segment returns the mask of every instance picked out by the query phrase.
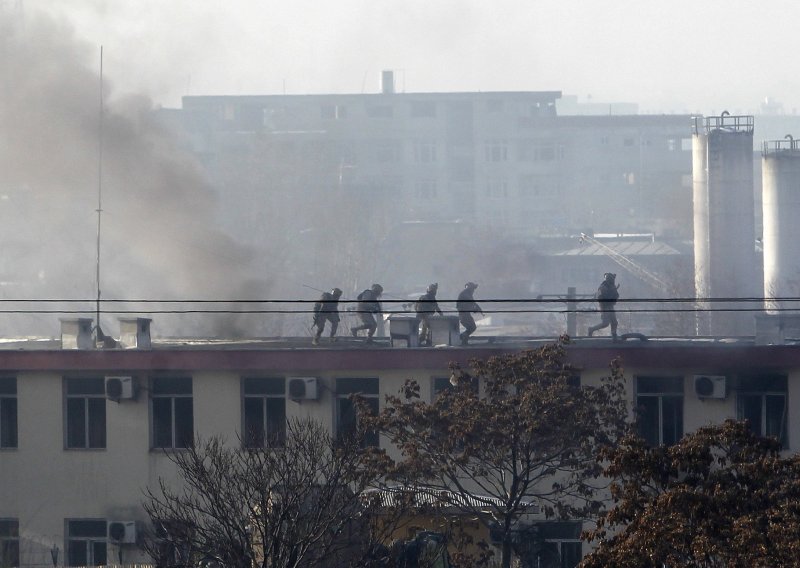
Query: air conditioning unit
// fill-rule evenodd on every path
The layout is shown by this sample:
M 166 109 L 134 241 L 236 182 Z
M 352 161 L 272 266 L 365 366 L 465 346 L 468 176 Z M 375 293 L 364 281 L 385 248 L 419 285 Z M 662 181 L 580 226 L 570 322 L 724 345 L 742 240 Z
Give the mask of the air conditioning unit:
M 110 400 L 117 402 L 124 399 L 133 399 L 135 396 L 135 386 L 133 377 L 129 376 L 107 376 L 105 379 L 105 387 L 106 397 Z
M 694 390 L 698 398 L 719 399 L 724 399 L 727 395 L 726 376 L 700 375 L 694 375 Z
M 296 401 L 305 400 L 317 400 L 319 395 L 318 381 L 318 377 L 295 377 L 289 379 L 289 383 L 288 387 L 289 393 L 289 398 Z
M 116 544 L 131 544 L 136 543 L 136 525 L 135 521 L 107 521 L 107 537 L 109 542 Z

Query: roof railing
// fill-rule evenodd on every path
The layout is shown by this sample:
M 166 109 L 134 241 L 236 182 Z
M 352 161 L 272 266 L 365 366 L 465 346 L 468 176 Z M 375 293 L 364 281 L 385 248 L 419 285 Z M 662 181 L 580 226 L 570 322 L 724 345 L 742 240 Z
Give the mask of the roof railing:
M 768 140 L 763 142 L 762 147 L 762 155 L 765 156 L 789 152 L 795 152 L 800 151 L 800 140 L 795 140 L 792 135 L 788 134 L 781 140 Z
M 724 111 L 718 116 L 697 116 L 693 117 L 693 131 L 695 135 L 704 134 L 708 134 L 713 131 L 720 130 L 750 133 L 754 132 L 754 117 L 751 115 L 730 115 L 729 111 Z

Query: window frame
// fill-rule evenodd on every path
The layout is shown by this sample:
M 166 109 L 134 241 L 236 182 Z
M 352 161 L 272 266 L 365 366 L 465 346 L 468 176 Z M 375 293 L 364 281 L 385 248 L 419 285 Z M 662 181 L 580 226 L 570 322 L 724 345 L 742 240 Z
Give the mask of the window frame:
M 419 164 L 435 164 L 438 160 L 438 142 L 434 139 L 420 139 L 418 140 L 414 140 L 412 146 L 414 163 Z
M 637 414 L 637 434 L 650 445 L 653 440 L 642 431 L 646 424 L 639 419 L 644 415 L 641 398 L 657 400 L 657 446 L 672 445 L 676 443 L 684 436 L 685 407 L 685 377 L 680 375 L 641 375 L 636 377 L 636 390 L 635 395 Z M 665 408 L 664 404 L 665 399 L 679 403 L 673 407 L 673 411 L 678 410 L 679 414 L 673 416 L 676 429 L 673 433 L 674 440 L 666 440 Z M 666 382 L 671 380 L 676 386 L 671 389 L 663 386 L 657 387 L 650 387 L 645 391 L 642 387 L 642 383 L 649 380 Z
M 65 553 L 64 564 L 71 566 L 98 566 L 107 565 L 108 559 L 107 520 L 96 518 L 69 518 L 65 520 L 65 527 L 64 531 L 65 539 Z M 98 535 L 72 535 L 73 523 L 102 523 L 103 529 L 102 537 Z M 73 543 L 84 543 L 87 563 L 83 564 L 78 561 L 73 560 L 71 547 Z M 95 559 L 96 553 L 95 545 L 102 544 L 105 557 L 102 561 Z
M 16 566 L 20 566 L 20 551 L 19 520 L 16 518 L 0 518 L 0 565 Z
M 0 450 L 12 450 L 18 448 L 19 440 L 18 393 L 17 376 L 0 376 Z
M 152 377 L 150 381 L 150 444 L 151 450 L 186 450 L 194 441 L 194 430 L 193 377 L 184 375 L 171 375 L 167 376 Z M 170 424 L 170 445 L 157 445 L 157 412 L 156 403 L 163 400 L 170 400 L 169 414 Z M 181 409 L 176 407 L 177 400 L 189 400 L 189 421 L 191 425 L 188 436 L 189 440 L 188 445 L 180 445 L 178 438 L 184 436 L 186 432 L 181 432 L 179 437 L 177 415 Z M 170 389 L 165 381 L 175 381 L 174 386 L 184 381 L 188 381 L 188 392 L 171 392 L 167 390 L 163 392 L 157 392 L 162 388 Z M 158 387 L 159 382 L 165 383 L 162 387 Z M 177 388 L 172 390 L 181 390 Z
M 501 163 L 509 161 L 509 143 L 507 139 L 490 139 L 485 141 L 484 148 L 484 158 L 486 163 Z
M 287 420 L 286 411 L 287 389 L 287 377 L 247 376 L 241 378 L 242 421 L 241 442 L 244 449 L 256 449 L 277 448 L 285 446 Z M 261 404 L 260 408 L 261 414 L 261 429 L 259 433 L 259 444 L 250 443 L 251 436 L 248 430 L 248 400 L 253 401 L 258 400 Z M 271 424 L 269 402 L 277 400 L 282 401 L 283 405 L 282 412 L 282 421 L 278 431 L 273 436 L 270 432 Z M 265 387 L 263 392 L 248 392 L 248 383 L 252 384 L 257 381 L 264 384 L 280 382 L 280 387 L 276 388 L 276 392 L 267 392 L 271 387 Z M 276 421 L 272 420 L 273 426 Z
M 341 439 L 355 431 L 357 427 L 355 413 L 350 396 L 354 394 L 360 396 L 373 406 L 376 413 L 380 411 L 380 377 L 336 377 L 334 381 L 335 390 L 334 395 L 334 429 L 337 439 Z M 378 432 L 367 432 L 362 443 L 363 447 L 379 447 L 380 443 Z M 356 385 L 367 386 L 366 381 L 374 381 L 374 388 L 370 385 L 370 389 L 358 388 Z M 352 420 L 345 420 L 344 412 L 353 412 Z M 345 381 L 352 381 L 351 386 L 345 386 Z M 348 411 L 345 406 L 353 409 Z M 375 392 L 364 392 L 368 390 Z
M 64 376 L 63 383 L 64 449 L 69 450 L 107 450 L 107 400 L 105 392 L 105 378 L 85 374 L 84 376 Z M 80 436 L 84 440 L 79 444 L 72 438 L 76 433 L 72 430 L 74 406 L 72 401 L 82 401 L 81 412 L 83 419 Z M 99 441 L 94 442 L 92 438 L 97 432 L 101 432 Z M 88 383 L 95 383 L 94 387 L 87 387 Z M 72 387 L 78 392 L 70 392 Z M 80 386 L 80 381 L 85 386 Z
M 759 397 L 759 407 L 760 421 L 757 430 L 751 422 L 751 431 L 761 437 L 777 437 L 783 449 L 789 449 L 789 436 L 788 421 L 789 417 L 788 400 L 788 376 L 779 374 L 744 375 L 739 377 L 736 392 L 736 413 L 738 421 L 747 418 L 743 406 L 745 397 L 751 398 Z M 770 429 L 769 408 L 768 399 L 782 396 L 783 402 L 781 416 L 781 431 L 779 435 L 769 431 Z M 776 383 L 780 385 L 776 388 Z

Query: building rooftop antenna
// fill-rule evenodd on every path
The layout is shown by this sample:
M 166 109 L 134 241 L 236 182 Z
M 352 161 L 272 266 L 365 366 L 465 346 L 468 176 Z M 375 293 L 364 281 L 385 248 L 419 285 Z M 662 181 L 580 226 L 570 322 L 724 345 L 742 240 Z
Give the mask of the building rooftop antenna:
M 102 173 L 103 151 L 104 117 L 103 63 L 103 47 L 101 44 L 100 49 L 100 78 L 99 93 L 100 97 L 99 104 L 98 143 L 98 172 L 97 205 L 96 262 L 96 338 L 98 342 L 105 340 L 105 336 L 102 331 L 100 324 L 101 280 L 101 271 L 100 267 L 101 253 L 101 225 L 102 203 Z

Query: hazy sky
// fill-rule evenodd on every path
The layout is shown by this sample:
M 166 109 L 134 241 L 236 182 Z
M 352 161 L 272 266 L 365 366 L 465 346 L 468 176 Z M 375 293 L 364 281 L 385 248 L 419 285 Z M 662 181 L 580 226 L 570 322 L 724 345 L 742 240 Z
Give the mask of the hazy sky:
M 641 112 L 754 112 L 766 96 L 782 103 L 788 113 L 800 107 L 800 76 L 796 71 L 797 52 L 792 41 L 800 18 L 800 3 L 795 0 L 660 0 L 284 0 L 2 0 L 7 10 L 22 6 L 26 21 L 42 10 L 63 19 L 97 53 L 103 44 L 105 75 L 116 91 L 149 94 L 157 105 L 177 107 L 183 94 L 212 95 L 376 92 L 381 69 L 396 70 L 398 89 L 410 92 L 521 90 L 555 90 L 600 102 L 622 101 L 639 102 Z

